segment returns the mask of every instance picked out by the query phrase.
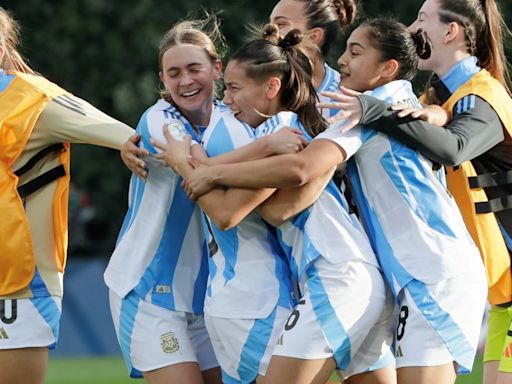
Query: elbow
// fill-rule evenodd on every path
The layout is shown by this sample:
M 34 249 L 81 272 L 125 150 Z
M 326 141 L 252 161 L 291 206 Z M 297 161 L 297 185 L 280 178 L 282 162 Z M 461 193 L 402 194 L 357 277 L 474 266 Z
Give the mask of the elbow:
M 293 187 L 299 187 L 304 185 L 308 183 L 312 179 L 312 175 L 310 173 L 309 168 L 307 163 L 303 161 L 299 161 L 290 166 L 287 171 L 289 182 L 288 186 Z
M 239 220 L 233 215 L 231 215 L 228 211 L 226 214 L 222 214 L 217 217 L 213 217 L 211 218 L 219 230 L 224 231 L 229 230 L 237 226 L 241 220 Z
M 264 220 L 272 226 L 277 228 L 289 219 L 289 216 L 284 213 L 273 212 L 259 211 L 260 215 L 262 216 Z

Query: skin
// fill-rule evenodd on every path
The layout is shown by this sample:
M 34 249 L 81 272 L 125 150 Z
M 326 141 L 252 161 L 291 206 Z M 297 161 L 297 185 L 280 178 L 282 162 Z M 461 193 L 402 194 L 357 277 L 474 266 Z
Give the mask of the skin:
M 302 31 L 313 45 L 319 48 L 322 44 L 324 37 L 324 29 L 316 27 L 311 29 L 307 29 L 308 20 L 304 12 L 304 2 L 295 0 L 281 0 L 274 7 L 269 18 L 270 23 L 274 24 L 278 27 L 280 35 L 284 36 L 292 29 L 298 29 Z M 319 49 L 317 53 L 309 55 L 313 65 L 313 85 L 317 89 L 321 84 L 325 75 L 324 63 L 325 59 L 322 55 Z

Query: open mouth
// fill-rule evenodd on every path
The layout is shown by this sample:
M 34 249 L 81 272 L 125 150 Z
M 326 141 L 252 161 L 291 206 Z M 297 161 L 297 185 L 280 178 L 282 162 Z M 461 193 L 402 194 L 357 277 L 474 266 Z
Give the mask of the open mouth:
M 192 97 L 196 95 L 200 92 L 200 89 L 195 89 L 197 90 L 193 90 L 186 92 L 181 93 L 181 96 L 184 97 Z

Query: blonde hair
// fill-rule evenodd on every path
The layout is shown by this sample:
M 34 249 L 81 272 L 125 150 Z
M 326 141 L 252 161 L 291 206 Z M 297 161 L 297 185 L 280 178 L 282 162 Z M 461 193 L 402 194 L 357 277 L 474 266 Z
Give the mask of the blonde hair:
M 30 74 L 36 74 L 28 65 L 18 51 L 17 48 L 20 42 L 20 30 L 19 25 L 9 12 L 0 6 L 0 45 L 6 50 L 0 64 L 0 68 L 6 70 L 13 70 Z
M 159 68 L 162 72 L 162 60 L 165 52 L 174 46 L 185 44 L 189 44 L 197 46 L 203 49 L 211 61 L 213 63 L 220 59 L 226 48 L 225 40 L 220 31 L 220 23 L 217 17 L 213 14 L 206 13 L 205 18 L 200 20 L 185 20 L 178 23 L 168 30 L 162 39 L 159 46 Z M 160 91 L 160 96 L 166 100 L 172 102 L 169 92 L 165 90 Z

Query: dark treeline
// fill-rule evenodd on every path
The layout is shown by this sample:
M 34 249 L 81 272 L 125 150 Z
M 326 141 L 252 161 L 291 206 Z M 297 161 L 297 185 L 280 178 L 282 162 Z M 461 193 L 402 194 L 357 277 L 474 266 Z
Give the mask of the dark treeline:
M 139 117 L 157 98 L 159 86 L 157 57 L 159 39 L 173 23 L 188 16 L 196 17 L 201 15 L 200 8 L 218 13 L 222 23 L 222 29 L 230 48 L 236 48 L 248 34 L 246 26 L 266 23 L 275 1 L 225 0 L 190 0 L 184 1 L 130 0 L 118 1 L 92 0 L 1 0 L 0 5 L 12 12 L 22 27 L 22 50 L 32 67 L 53 81 L 95 105 L 109 114 L 135 127 Z M 107 256 L 112 249 L 126 209 L 129 172 L 124 168 L 117 151 L 74 144 L 72 154 L 72 172 L 74 185 L 80 190 L 89 193 L 95 212 L 95 218 L 85 233 L 73 233 L 73 225 L 70 229 L 70 245 L 74 245 L 74 239 L 93 240 L 86 248 L 87 252 Z M 360 1 L 362 17 L 391 16 L 407 24 L 413 20 L 423 1 L 417 0 L 398 1 L 380 0 Z M 512 25 L 512 3 L 508 0 L 498 0 L 508 25 Z M 332 66 L 344 47 L 342 35 L 340 41 L 330 60 Z M 426 79 L 424 75 L 419 77 L 418 84 Z M 75 231 L 85 231 L 80 226 Z

